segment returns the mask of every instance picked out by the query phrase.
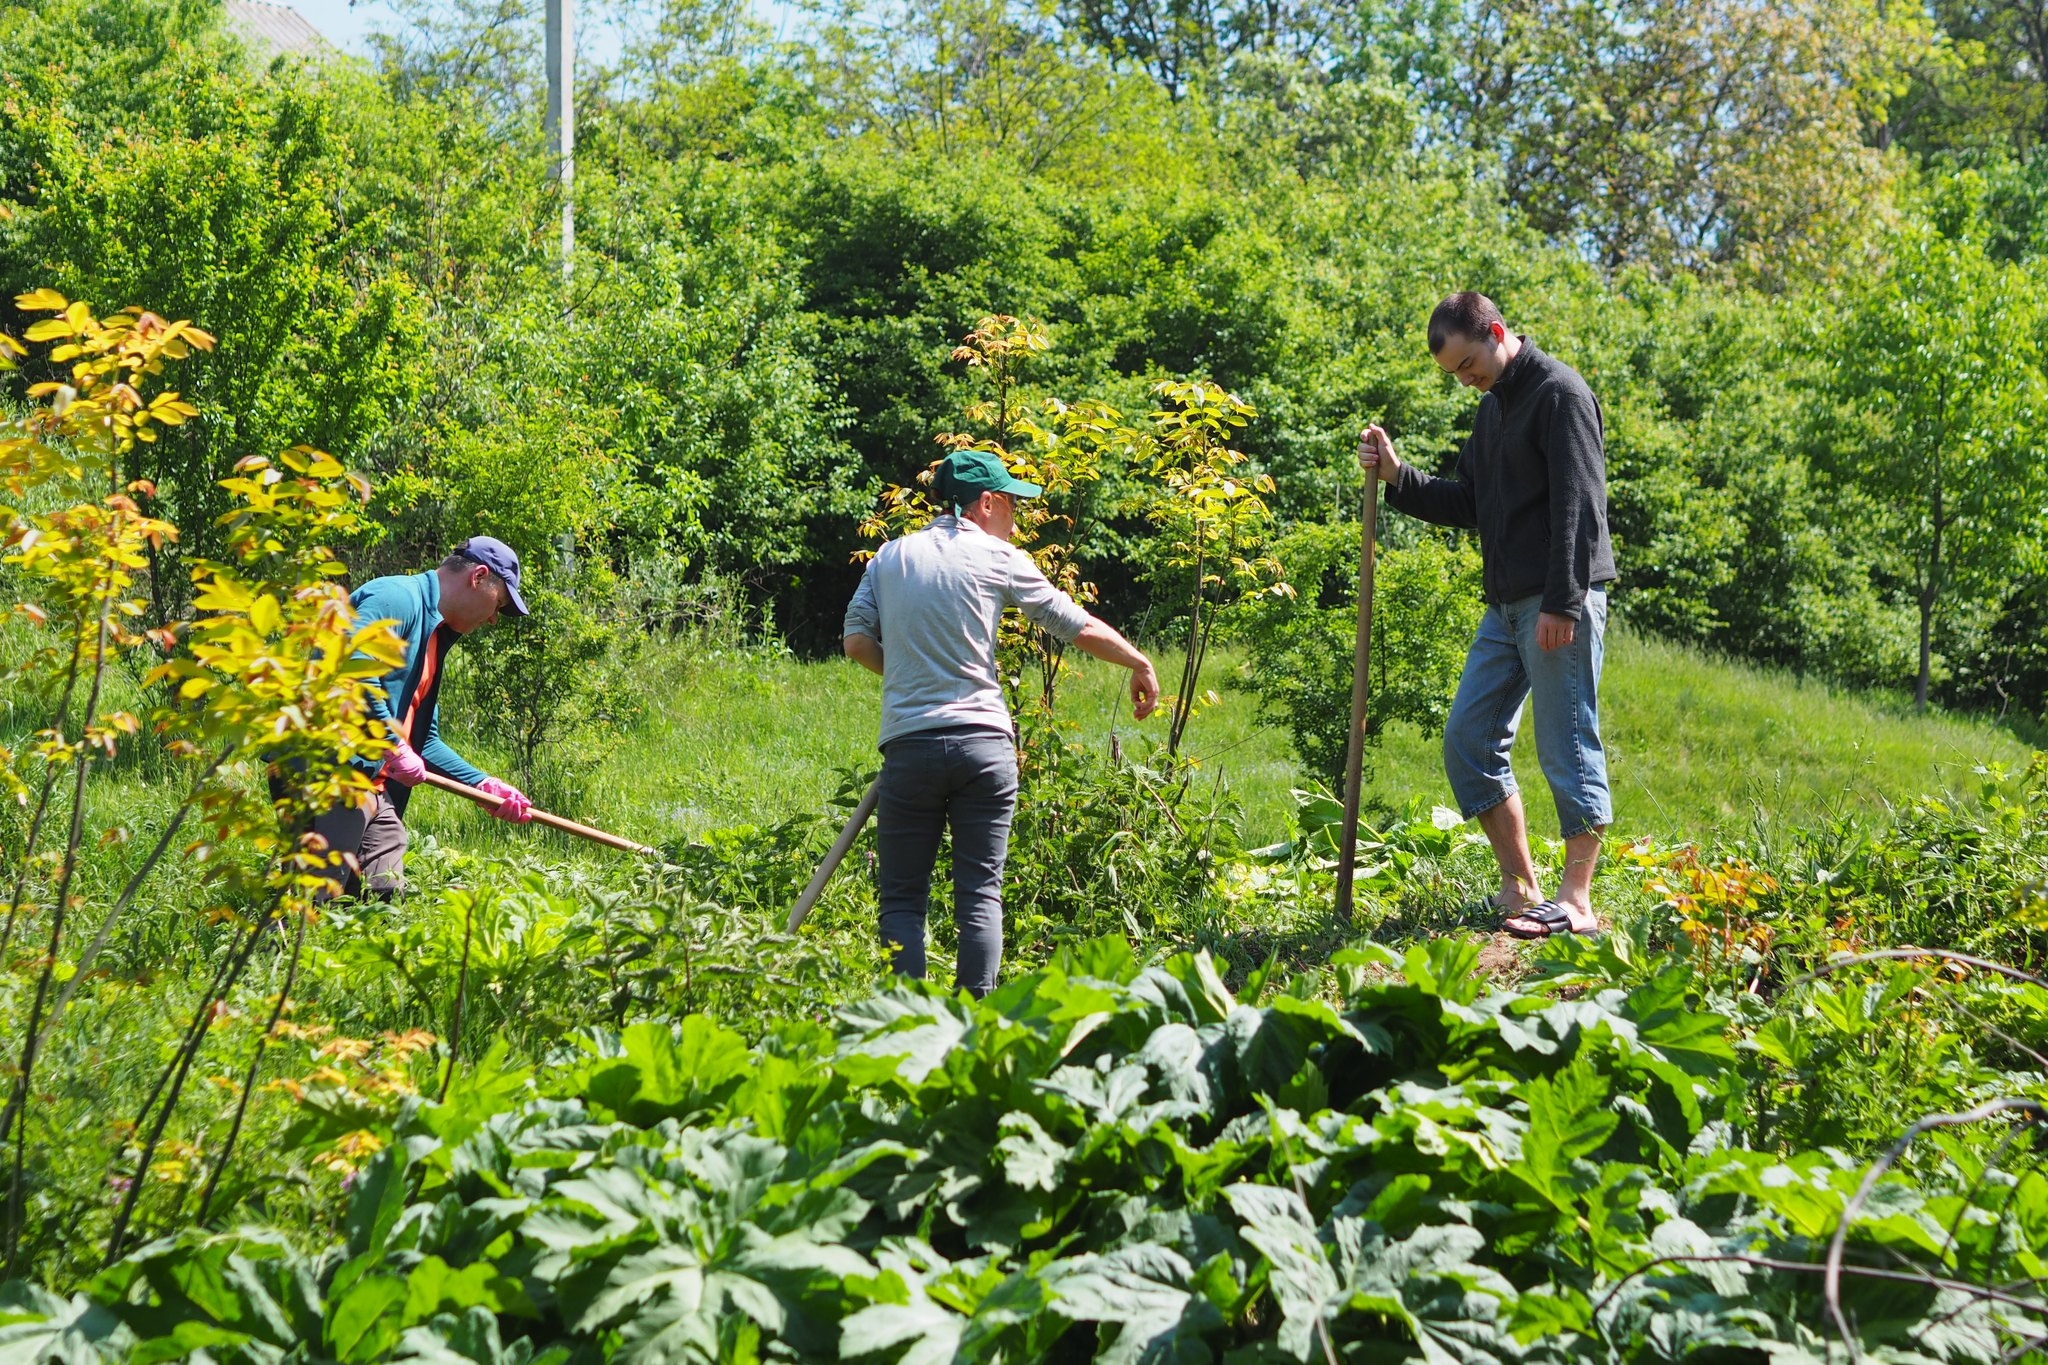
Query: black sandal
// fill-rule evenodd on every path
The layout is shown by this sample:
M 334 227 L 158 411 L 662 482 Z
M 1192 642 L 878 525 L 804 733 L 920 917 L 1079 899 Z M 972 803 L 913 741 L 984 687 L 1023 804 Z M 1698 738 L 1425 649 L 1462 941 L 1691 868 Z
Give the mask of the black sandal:
M 1531 932 L 1516 927 L 1512 922 L 1503 921 L 1503 930 L 1515 938 L 1526 940 L 1535 940 L 1575 932 L 1569 912 L 1555 900 L 1547 900 L 1512 916 L 1508 920 L 1526 920 L 1541 927 L 1542 932 Z

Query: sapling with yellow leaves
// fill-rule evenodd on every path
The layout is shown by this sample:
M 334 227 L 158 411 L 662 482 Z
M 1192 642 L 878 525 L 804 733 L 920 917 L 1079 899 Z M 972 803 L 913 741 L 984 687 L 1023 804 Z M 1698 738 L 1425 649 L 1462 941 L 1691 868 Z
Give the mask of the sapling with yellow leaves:
M 1274 519 L 1265 498 L 1275 490 L 1271 475 L 1246 469 L 1250 457 L 1230 444 L 1256 413 L 1252 406 L 1214 382 L 1165 380 L 1153 386 L 1161 406 L 1152 413 L 1151 471 L 1158 488 L 1144 500 L 1143 513 L 1156 527 L 1162 585 L 1176 591 L 1187 607 L 1186 644 L 1179 688 L 1170 700 L 1168 752 L 1177 754 L 1198 699 L 1199 678 L 1219 615 L 1225 607 L 1256 594 L 1291 595 L 1281 562 L 1270 552 Z
M 52 343 L 41 359 L 65 376 L 29 386 L 29 411 L 0 428 L 0 515 L 6 559 L 28 591 L 13 608 L 42 634 L 15 676 L 55 693 L 50 719 L 20 756 L 5 755 L 7 792 L 33 807 L 0 932 L 3 955 L 19 925 L 41 924 L 40 965 L 0 1129 L 14 1151 L 1 1252 L 12 1265 L 22 1231 L 26 1109 L 39 1053 L 122 914 L 194 817 L 206 832 L 186 852 L 204 871 L 219 913 L 239 926 L 235 944 L 196 1007 L 179 1048 L 135 1123 L 134 1171 L 112 1240 L 120 1246 L 151 1161 L 223 998 L 236 985 L 258 941 L 283 921 L 303 925 L 334 856 L 310 830 L 311 813 L 366 796 L 371 780 L 348 760 L 380 758 L 390 743 L 370 712 L 374 677 L 392 667 L 400 645 L 383 623 L 356 623 L 329 543 L 357 528 L 368 487 L 327 454 L 304 448 L 243 460 L 224 484 L 236 503 L 221 520 L 234 560 L 195 566 L 196 620 L 144 630 L 150 551 L 176 538 L 176 527 L 142 513 L 136 499 L 155 490 L 123 476 L 133 449 L 198 414 L 175 390 L 160 387 L 168 365 L 213 348 L 213 338 L 188 321 L 169 321 L 138 307 L 100 318 L 89 305 L 40 289 L 16 298 L 21 311 L 50 314 L 27 329 L 28 343 Z M 163 698 L 149 720 L 186 774 L 185 795 L 76 958 L 67 950 L 90 772 L 143 727 L 133 713 L 99 711 L 109 664 L 145 650 Z M 208 1170 L 208 1198 L 239 1132 L 248 1086 L 225 1142 L 192 1168 Z M 60 781 L 69 778 L 68 830 L 60 846 L 44 847 Z M 248 1070 L 252 1076 L 294 984 L 298 936 L 290 968 Z M 11 368 L 30 354 L 15 338 L 0 336 L 0 361 Z M 256 852 L 256 871 L 233 853 Z
M 909 485 L 886 487 L 876 511 L 860 525 L 864 538 L 878 542 L 919 530 L 944 511 L 930 491 L 934 473 L 946 453 L 967 449 L 991 450 L 1016 478 L 1042 486 L 1045 494 L 1017 506 L 1014 542 L 1027 551 L 1050 582 L 1084 606 L 1099 600 L 1096 585 L 1085 580 L 1076 559 L 1077 527 L 1070 501 L 1080 487 L 1100 480 L 1106 463 L 1127 461 L 1142 439 L 1115 407 L 1095 399 L 1031 398 L 1026 383 L 1028 365 L 1054 349 L 1046 325 L 1035 318 L 995 314 L 982 317 L 950 355 L 982 386 L 982 396 L 962 409 L 963 429 L 939 434 L 934 440 L 944 449 Z M 999 659 L 1013 710 L 1021 709 L 1024 677 L 1036 675 L 1038 704 L 1043 713 L 1051 713 L 1066 666 L 1067 643 L 1036 627 L 1014 610 L 1005 613 L 999 636 Z

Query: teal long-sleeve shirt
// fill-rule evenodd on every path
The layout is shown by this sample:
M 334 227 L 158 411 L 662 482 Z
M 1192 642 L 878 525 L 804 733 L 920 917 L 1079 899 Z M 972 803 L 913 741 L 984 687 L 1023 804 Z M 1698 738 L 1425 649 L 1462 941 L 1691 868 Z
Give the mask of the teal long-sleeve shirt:
M 351 593 L 350 600 L 359 624 L 389 619 L 406 646 L 403 664 L 377 680 L 385 695 L 371 698 L 371 713 L 410 743 L 430 770 L 474 787 L 487 777 L 440 738 L 438 724 L 438 692 L 446 670 L 447 655 L 461 637 L 445 625 L 440 610 L 440 587 L 436 572 L 375 578 Z M 442 663 L 414 714 L 409 734 L 400 726 L 399 713 L 417 688 L 429 653 L 427 646 L 438 630 L 447 633 L 441 653 Z M 393 782 L 386 793 L 402 815 L 410 790 Z M 358 765 L 373 771 L 377 765 L 359 760 Z

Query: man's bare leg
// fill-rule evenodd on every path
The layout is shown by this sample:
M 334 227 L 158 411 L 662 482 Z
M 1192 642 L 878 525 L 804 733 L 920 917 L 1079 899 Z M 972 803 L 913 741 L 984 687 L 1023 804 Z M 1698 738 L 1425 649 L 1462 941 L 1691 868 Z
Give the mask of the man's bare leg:
M 1560 887 L 1555 899 L 1570 914 L 1575 932 L 1590 932 L 1598 926 L 1590 902 L 1591 885 L 1602 845 L 1603 826 L 1566 839 L 1566 864 L 1561 876 Z
M 1542 903 L 1543 897 L 1528 844 L 1526 820 L 1519 793 L 1480 814 L 1478 820 L 1493 849 L 1503 877 L 1499 898 L 1507 921 L 1520 919 L 1519 912 Z M 1591 884 L 1601 846 L 1601 830 L 1593 830 L 1566 840 L 1566 865 L 1555 901 L 1567 912 L 1574 932 L 1593 932 L 1598 926 L 1590 905 Z M 1528 932 L 1540 932 L 1540 927 L 1530 920 L 1520 926 Z
M 1477 819 L 1492 848 L 1501 872 L 1501 887 L 1497 897 L 1503 910 L 1510 919 L 1522 910 L 1540 903 L 1543 897 L 1529 849 L 1524 808 L 1518 793 L 1512 793 L 1503 801 L 1480 813 Z

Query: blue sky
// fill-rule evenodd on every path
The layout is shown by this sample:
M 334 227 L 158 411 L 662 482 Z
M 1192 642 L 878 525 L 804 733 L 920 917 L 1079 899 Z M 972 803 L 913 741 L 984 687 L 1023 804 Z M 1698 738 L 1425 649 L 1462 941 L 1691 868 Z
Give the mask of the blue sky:
M 391 11 L 379 0 L 372 0 L 352 5 L 349 0 L 289 0 L 290 6 L 302 14 L 332 42 L 346 50 L 357 52 L 365 51 L 363 39 L 375 19 L 381 18 L 388 22 Z

